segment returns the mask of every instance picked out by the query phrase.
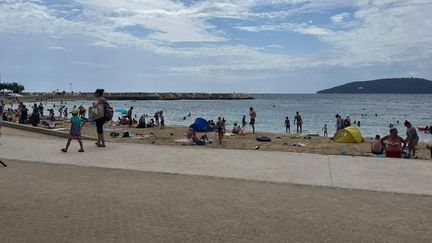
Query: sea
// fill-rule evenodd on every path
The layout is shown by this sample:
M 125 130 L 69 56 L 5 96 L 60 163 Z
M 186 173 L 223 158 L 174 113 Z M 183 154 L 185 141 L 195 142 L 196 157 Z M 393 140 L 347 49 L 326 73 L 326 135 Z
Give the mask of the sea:
M 167 125 L 175 125 L 188 126 L 192 124 L 196 118 L 203 118 L 209 120 L 215 120 L 219 117 L 224 117 L 227 121 L 227 127 L 231 127 L 235 123 L 241 123 L 242 116 L 246 115 L 249 121 L 249 107 L 253 107 L 257 112 L 256 130 L 280 133 L 285 132 L 284 122 L 287 115 L 292 123 L 296 112 L 300 112 L 304 121 L 303 128 L 305 132 L 322 133 L 323 126 L 327 124 L 330 137 L 335 131 L 335 115 L 339 114 L 343 117 L 350 116 L 352 122 L 360 121 L 360 131 L 364 137 L 373 137 L 378 134 L 382 136 L 388 134 L 390 123 L 400 130 L 399 134 L 404 138 L 406 129 L 403 125 L 404 121 L 409 120 L 415 127 L 432 125 L 432 100 L 430 95 L 414 94 L 250 94 L 256 99 L 252 100 L 187 100 L 165 101 L 154 100 L 150 101 L 110 101 L 111 106 L 116 109 L 121 108 L 127 109 L 133 105 L 135 114 L 138 118 L 143 114 L 148 114 L 150 119 L 156 111 L 163 110 Z M 82 105 L 87 108 L 91 105 L 91 101 L 73 101 L 65 103 L 69 110 L 74 106 Z M 432 135 L 418 132 L 422 141 L 432 141 Z M 54 106 L 58 107 L 59 102 L 48 102 L 45 107 L 50 108 Z M 114 120 L 123 114 L 115 113 Z M 295 126 L 291 124 L 291 132 L 295 131 Z M 187 117 L 190 112 L 191 116 Z

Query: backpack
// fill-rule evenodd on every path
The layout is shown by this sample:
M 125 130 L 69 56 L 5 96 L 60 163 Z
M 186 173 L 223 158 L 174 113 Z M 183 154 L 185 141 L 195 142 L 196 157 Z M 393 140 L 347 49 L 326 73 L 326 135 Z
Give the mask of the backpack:
M 106 121 L 111 121 L 113 117 L 114 112 L 113 109 L 106 100 L 103 101 L 104 113 L 104 117 Z

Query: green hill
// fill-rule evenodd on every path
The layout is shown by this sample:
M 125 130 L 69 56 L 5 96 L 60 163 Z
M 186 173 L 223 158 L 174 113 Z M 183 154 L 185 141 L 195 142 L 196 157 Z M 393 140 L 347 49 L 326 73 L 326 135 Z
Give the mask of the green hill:
M 328 89 L 319 91 L 316 93 L 323 94 L 335 93 L 344 94 L 427 94 L 432 93 L 432 81 L 420 78 L 390 78 L 386 79 L 382 79 L 367 81 L 359 81 L 348 83 L 343 85 Z

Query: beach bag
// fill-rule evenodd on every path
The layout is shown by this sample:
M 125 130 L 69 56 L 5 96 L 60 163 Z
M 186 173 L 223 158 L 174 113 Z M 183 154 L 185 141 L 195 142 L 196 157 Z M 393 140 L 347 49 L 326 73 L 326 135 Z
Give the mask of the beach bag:
M 104 117 L 105 116 L 104 112 L 104 108 L 103 104 L 100 104 L 96 106 L 98 107 L 89 107 L 89 118 L 92 120 L 96 120 Z
M 113 117 L 114 111 L 113 109 L 105 99 L 103 102 L 104 113 L 104 117 L 106 121 L 111 121 Z

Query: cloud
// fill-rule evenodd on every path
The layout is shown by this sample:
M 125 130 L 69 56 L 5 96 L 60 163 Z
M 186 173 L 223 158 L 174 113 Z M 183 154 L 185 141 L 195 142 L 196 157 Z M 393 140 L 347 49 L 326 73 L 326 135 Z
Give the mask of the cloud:
M 65 4 L 60 2 L 53 5 L 51 1 L 27 1 L 9 0 L 0 4 L 0 33 L 38 35 L 63 39 L 77 38 L 91 48 L 112 51 L 116 48 L 134 48 L 147 51 L 160 60 L 173 59 L 172 63 L 160 65 L 160 69 L 172 74 L 180 73 L 207 74 L 226 72 L 255 71 L 290 71 L 298 69 L 337 67 L 352 68 L 377 64 L 389 65 L 402 62 L 417 62 L 432 58 L 432 31 L 432 5 L 430 1 L 423 0 L 372 0 L 362 1 L 318 0 L 210 0 L 185 2 L 170 0 L 72 0 Z M 315 39 L 317 43 L 324 43 L 330 47 L 301 57 L 284 54 L 267 53 L 268 48 L 255 48 L 246 44 L 241 34 L 234 33 L 232 29 L 257 34 L 263 32 L 276 32 L 282 35 L 288 31 L 299 36 L 306 35 Z M 101 68 L 109 65 L 73 60 L 70 64 Z M 149 31 L 142 35 L 135 35 L 123 29 L 131 26 L 136 26 Z M 270 44 L 275 41 L 270 36 L 264 46 L 281 49 L 288 48 L 288 44 Z M 309 22 L 310 17 L 315 14 L 328 22 L 317 20 Z M 225 21 L 227 27 L 217 24 L 215 20 Z M 61 46 L 50 46 L 51 50 L 61 50 Z M 231 40 L 238 40 L 235 45 Z
M 343 13 L 332 16 L 331 19 L 333 23 L 340 23 L 344 21 L 344 19 L 345 19 L 350 16 L 350 13 L 344 12 Z
M 48 47 L 48 49 L 55 50 L 66 50 L 66 48 L 65 47 L 57 46 L 52 46 Z

